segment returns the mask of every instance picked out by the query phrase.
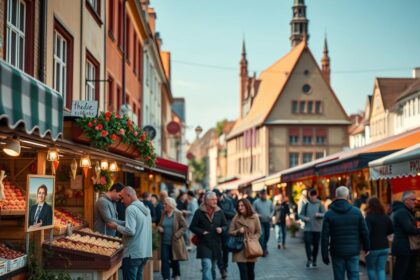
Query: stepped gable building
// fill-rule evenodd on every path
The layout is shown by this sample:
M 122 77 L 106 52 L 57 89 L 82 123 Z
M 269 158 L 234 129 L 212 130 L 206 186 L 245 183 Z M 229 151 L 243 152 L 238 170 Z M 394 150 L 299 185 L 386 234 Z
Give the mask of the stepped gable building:
M 345 111 L 330 85 L 330 61 L 326 39 L 320 68 L 308 46 L 308 21 L 306 17 L 306 7 L 303 0 L 295 0 L 293 8 L 293 18 L 291 22 L 291 34 L 290 38 L 292 49 L 260 74 L 257 79 L 256 75 L 249 77 L 248 73 L 245 43 L 243 43 L 240 65 L 240 115 L 227 138 L 227 149 L 228 167 L 227 176 L 237 176 L 241 178 L 258 175 L 264 176 L 337 152 L 348 146 L 348 135 L 347 131 L 350 121 Z

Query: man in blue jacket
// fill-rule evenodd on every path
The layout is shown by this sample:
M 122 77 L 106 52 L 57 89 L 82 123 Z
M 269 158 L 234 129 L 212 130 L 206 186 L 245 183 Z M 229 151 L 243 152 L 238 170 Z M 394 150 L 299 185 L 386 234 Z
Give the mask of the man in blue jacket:
M 366 255 L 369 253 L 369 237 L 367 225 L 359 209 L 353 206 L 348 202 L 349 194 L 349 188 L 342 186 L 336 189 L 336 200 L 330 205 L 329 210 L 325 213 L 322 227 L 321 240 L 321 249 L 323 262 L 327 265 L 329 264 L 329 252 L 331 256 L 334 275 L 334 280 L 344 280 L 347 271 L 347 279 L 352 280 L 359 280 L 359 260 L 361 244 Z

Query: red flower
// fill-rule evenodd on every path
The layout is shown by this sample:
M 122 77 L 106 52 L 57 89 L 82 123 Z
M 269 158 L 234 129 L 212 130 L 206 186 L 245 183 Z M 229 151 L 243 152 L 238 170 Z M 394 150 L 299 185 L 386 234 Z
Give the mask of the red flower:
M 132 121 L 129 119 L 128 118 L 127 125 L 129 127 L 133 126 L 132 125 Z
M 111 139 L 114 141 L 116 141 L 117 137 L 117 135 L 113 134 L 112 133 Z
M 145 159 L 147 160 L 145 161 L 148 161 L 152 158 L 149 156 L 148 155 Z
M 110 120 L 109 116 L 108 118 L 107 116 L 105 119 L 106 122 L 109 122 Z
M 94 128 L 98 131 L 103 129 L 103 125 L 102 124 L 99 124 Z
M 122 127 L 119 131 L 120 136 L 121 135 L 124 135 L 125 133 L 125 131 Z
M 94 118 L 93 123 L 96 124 L 97 122 L 96 118 L 95 120 Z
M 117 112 L 116 117 L 118 119 L 120 119 L 120 116 Z
M 136 138 L 138 136 L 138 132 L 137 131 L 133 131 L 135 132 L 133 133 Z
M 108 118 L 110 118 L 112 114 L 112 113 L 108 111 L 108 112 L 105 113 L 105 117 Z
M 108 134 L 109 133 L 105 130 L 101 130 L 103 131 L 101 133 L 102 137 L 106 137 Z
M 92 122 L 90 122 L 86 125 L 90 128 L 94 126 L 93 125 Z
M 147 136 L 146 132 L 143 132 L 143 133 L 140 139 L 143 141 L 146 139 L 146 134 Z

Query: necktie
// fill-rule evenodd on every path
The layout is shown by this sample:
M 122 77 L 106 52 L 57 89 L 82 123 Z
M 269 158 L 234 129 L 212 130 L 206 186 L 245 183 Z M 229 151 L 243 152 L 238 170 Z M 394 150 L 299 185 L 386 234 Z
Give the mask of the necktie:
M 34 223 L 38 223 L 39 214 L 40 214 L 42 206 L 40 205 L 39 205 L 35 213 L 34 218 Z

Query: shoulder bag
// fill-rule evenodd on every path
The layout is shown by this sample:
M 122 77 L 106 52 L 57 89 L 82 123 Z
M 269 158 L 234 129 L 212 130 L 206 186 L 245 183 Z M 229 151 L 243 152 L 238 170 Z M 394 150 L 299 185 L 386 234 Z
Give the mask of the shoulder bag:
M 250 237 L 247 233 L 244 240 L 245 254 L 245 256 L 248 258 L 255 258 L 260 257 L 263 255 L 263 251 L 258 239 Z
M 226 242 L 226 246 L 229 252 L 238 252 L 242 250 L 244 246 L 244 236 L 242 235 L 235 236 L 231 235 L 229 235 Z

